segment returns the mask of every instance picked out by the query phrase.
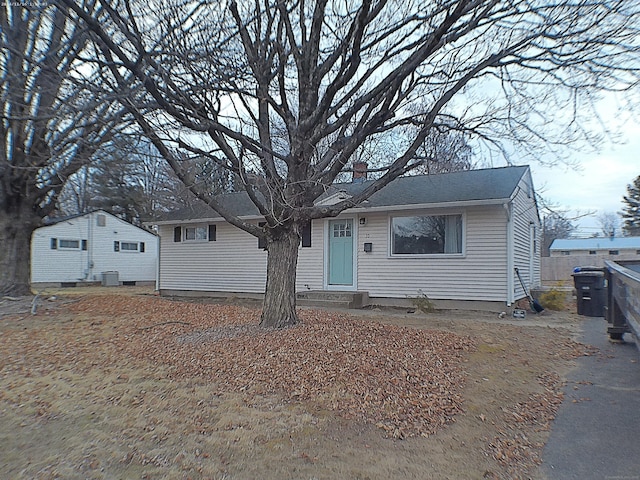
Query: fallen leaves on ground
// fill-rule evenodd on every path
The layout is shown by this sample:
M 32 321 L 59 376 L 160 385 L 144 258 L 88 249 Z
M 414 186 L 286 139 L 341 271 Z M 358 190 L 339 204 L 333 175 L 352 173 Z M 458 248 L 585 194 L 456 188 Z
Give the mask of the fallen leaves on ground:
M 465 353 L 475 346 L 470 338 L 447 332 L 421 330 L 377 323 L 333 312 L 314 310 L 300 311 L 302 323 L 282 330 L 266 330 L 258 326 L 259 311 L 237 306 L 188 303 L 155 298 L 94 296 L 87 298 L 71 306 L 71 310 L 103 317 L 127 317 L 126 327 L 117 330 L 113 342 L 130 355 L 168 366 L 174 378 L 203 377 L 211 381 L 214 388 L 253 395 L 278 394 L 286 401 L 313 401 L 347 418 L 356 418 L 379 427 L 389 436 L 397 438 L 432 434 L 462 411 L 462 394 L 465 378 L 462 366 Z

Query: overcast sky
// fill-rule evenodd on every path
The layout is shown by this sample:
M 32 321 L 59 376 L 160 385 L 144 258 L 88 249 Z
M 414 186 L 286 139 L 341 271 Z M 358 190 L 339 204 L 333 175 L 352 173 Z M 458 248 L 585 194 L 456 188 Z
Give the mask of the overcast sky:
M 580 169 L 575 169 L 564 166 L 546 167 L 533 164 L 532 169 L 535 186 L 545 199 L 557 204 L 563 209 L 570 209 L 572 215 L 581 212 L 597 211 L 596 215 L 584 218 L 576 222 L 580 235 L 590 235 L 600 230 L 597 215 L 604 212 L 620 212 L 623 207 L 622 198 L 626 193 L 626 188 L 640 173 L 640 123 L 631 123 L 625 127 L 625 143 L 621 145 L 604 144 L 601 153 L 583 154 L 576 153 L 576 156 L 580 163 Z

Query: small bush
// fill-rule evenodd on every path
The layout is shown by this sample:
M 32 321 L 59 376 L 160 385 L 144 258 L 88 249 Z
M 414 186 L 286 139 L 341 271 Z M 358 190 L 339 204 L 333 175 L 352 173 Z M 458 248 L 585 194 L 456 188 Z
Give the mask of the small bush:
M 418 295 L 415 297 L 409 297 L 410 300 L 413 306 L 415 306 L 417 310 L 421 311 L 423 313 L 432 313 L 436 310 L 435 305 L 429 298 L 422 290 L 418 290 Z
M 550 290 L 542 293 L 538 299 L 541 305 L 545 308 L 550 310 L 559 311 L 564 310 L 565 307 L 566 293 L 558 290 L 554 288 Z

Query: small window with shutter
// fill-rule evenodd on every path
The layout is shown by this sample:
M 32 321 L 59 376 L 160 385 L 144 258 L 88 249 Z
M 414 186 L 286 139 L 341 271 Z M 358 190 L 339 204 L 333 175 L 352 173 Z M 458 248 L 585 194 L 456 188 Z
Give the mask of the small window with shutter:
M 267 243 L 266 238 L 262 237 L 258 237 L 258 248 L 261 249 L 266 250 L 267 248 Z M 259 222 L 258 225 L 260 227 L 264 227 L 266 224 L 266 222 Z
M 311 234 L 312 230 L 311 225 L 311 220 L 310 220 L 303 226 L 301 234 L 302 238 L 302 247 L 311 247 Z

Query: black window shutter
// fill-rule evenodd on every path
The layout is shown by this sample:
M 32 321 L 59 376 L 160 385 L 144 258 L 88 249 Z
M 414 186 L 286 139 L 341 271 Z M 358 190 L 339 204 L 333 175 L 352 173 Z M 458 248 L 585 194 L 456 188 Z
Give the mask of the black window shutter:
M 174 228 L 174 242 L 179 242 L 181 241 L 182 231 L 181 233 L 181 228 L 182 227 L 178 226 Z
M 119 252 L 120 250 L 120 245 L 119 241 L 114 241 L 114 252 Z
M 51 238 L 50 248 L 53 249 L 57 249 L 57 238 Z
M 140 252 L 143 253 L 145 252 L 145 244 L 144 242 L 140 242 L 139 249 Z
M 85 251 L 88 249 L 88 241 L 85 239 L 83 239 L 81 243 L 82 246 L 82 250 Z
M 208 240 L 211 241 L 216 241 L 216 225 L 214 224 L 212 224 L 208 226 Z
M 303 226 L 302 231 L 302 247 L 311 247 L 311 220 L 310 220 Z
M 262 237 L 258 237 L 258 248 L 261 249 L 266 250 L 267 248 L 267 243 L 266 238 Z M 258 226 L 262 227 L 267 224 L 265 223 L 267 222 L 260 222 L 259 221 Z

